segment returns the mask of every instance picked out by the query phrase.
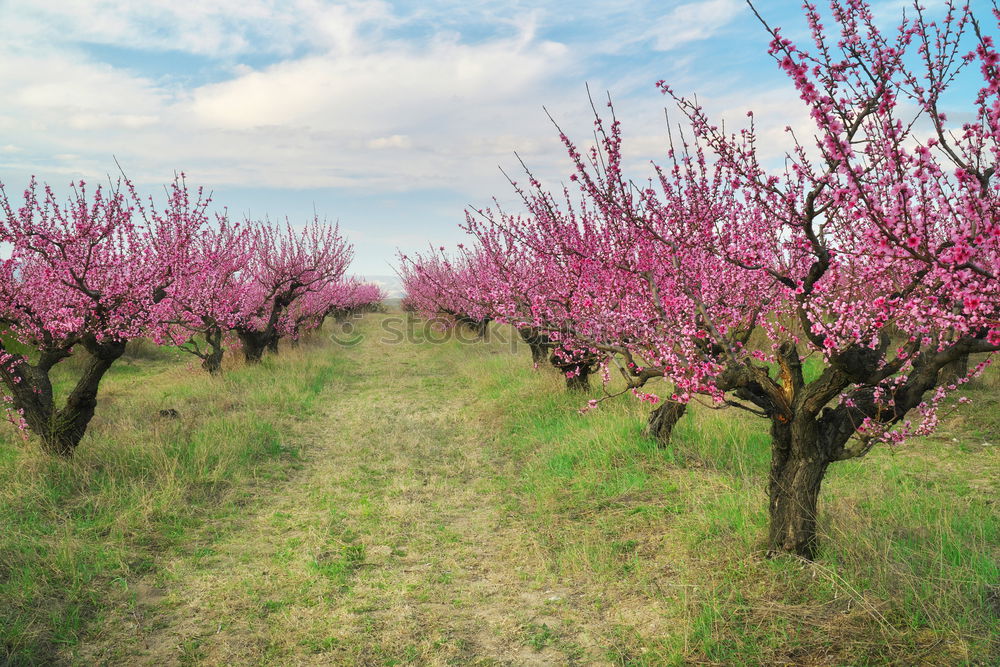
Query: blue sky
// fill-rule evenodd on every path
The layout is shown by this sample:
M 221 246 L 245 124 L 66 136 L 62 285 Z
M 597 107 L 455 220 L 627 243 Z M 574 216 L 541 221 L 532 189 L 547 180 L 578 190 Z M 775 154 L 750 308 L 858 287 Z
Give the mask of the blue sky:
M 32 173 L 60 188 L 75 179 L 104 180 L 116 170 L 113 155 L 144 189 L 169 181 L 176 169 L 214 192 L 215 200 L 235 214 L 306 221 L 314 212 L 339 221 L 356 245 L 355 273 L 390 275 L 396 251 L 458 242 L 464 206 L 488 204 L 493 195 L 510 202 L 510 188 L 497 168 L 516 169 L 515 150 L 544 178 L 559 179 L 569 172 L 563 152 L 541 107 L 546 106 L 570 135 L 585 139 L 591 125 L 585 83 L 597 92 L 610 91 L 626 132 L 626 150 L 636 176 L 648 175 L 648 162 L 664 152 L 664 100 L 653 83 L 664 78 L 682 92 L 696 92 L 713 114 L 739 122 L 752 107 L 780 155 L 780 128 L 806 122 L 794 92 L 766 53 L 767 36 L 741 0 L 623 0 L 613 3 L 430 0 L 426 2 L 338 2 L 323 0 L 0 0 L 0 94 L 0 179 L 16 193 Z M 804 23 L 795 1 L 759 0 L 757 9 L 792 38 L 803 38 Z M 899 16 L 906 1 L 888 0 L 875 4 L 889 25 Z

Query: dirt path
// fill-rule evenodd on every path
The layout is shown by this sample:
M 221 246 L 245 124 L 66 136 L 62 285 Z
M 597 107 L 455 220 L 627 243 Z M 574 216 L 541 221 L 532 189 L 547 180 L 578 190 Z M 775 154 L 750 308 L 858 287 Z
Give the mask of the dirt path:
M 295 438 L 307 441 L 305 466 L 295 477 L 263 495 L 236 524 L 207 529 L 206 546 L 168 564 L 156 581 L 133 585 L 135 604 L 98 624 L 102 630 L 82 647 L 77 661 L 140 664 L 497 664 L 602 664 L 604 653 L 595 646 L 590 626 L 602 619 L 588 602 L 601 592 L 573 590 L 546 571 L 546 561 L 531 537 L 505 509 L 497 481 L 508 462 L 490 459 L 489 426 L 477 417 L 485 407 L 465 393 L 440 346 L 386 345 L 372 337 L 348 352 L 359 361 L 328 390 L 318 419 L 303 424 Z

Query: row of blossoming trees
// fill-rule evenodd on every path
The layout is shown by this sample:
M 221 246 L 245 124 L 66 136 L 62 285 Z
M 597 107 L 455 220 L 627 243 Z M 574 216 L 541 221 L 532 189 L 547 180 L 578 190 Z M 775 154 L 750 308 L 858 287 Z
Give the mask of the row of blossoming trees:
M 12 420 L 40 437 L 46 452 L 67 457 L 74 452 L 94 414 L 99 383 L 112 364 L 124 354 L 128 341 L 145 336 L 160 344 L 171 344 L 198 356 L 207 372 L 219 374 L 228 342 L 238 340 L 247 363 L 259 362 L 266 350 L 276 351 L 280 338 L 296 339 L 306 331 L 321 326 L 325 317 L 373 307 L 385 297 L 378 287 L 344 277 L 354 251 L 335 226 L 316 220 L 301 229 L 265 222 L 235 222 L 209 211 L 210 199 L 200 190 L 192 192 L 181 177 L 172 184 L 162 205 L 139 194 L 129 181 L 91 191 L 81 181 L 66 201 L 33 180 L 15 204 L 0 185 L 0 239 L 7 257 L 0 261 L 0 373 Z M 76 382 L 60 406 L 49 375 L 57 364 L 78 353 L 86 357 Z
M 933 430 L 945 395 L 980 371 L 1000 345 L 1000 191 L 996 176 L 1000 134 L 1000 58 L 988 32 L 1000 24 L 996 6 L 984 17 L 948 4 L 947 16 L 935 24 L 920 8 L 891 35 L 879 30 L 866 0 L 833 0 L 829 6 L 839 34 L 831 38 L 816 7 L 804 5 L 815 47 L 807 52 L 770 27 L 770 53 L 793 82 L 812 119 L 811 142 L 788 129 L 793 147 L 777 169 L 762 158 L 751 112 L 748 126 L 732 134 L 716 126 L 699 104 L 659 82 L 691 127 L 673 140 L 666 161 L 649 181 L 632 182 L 622 172 L 622 133 L 612 108 L 607 120 L 595 113 L 595 145 L 582 149 L 559 131 L 573 164 L 572 184 L 550 192 L 528 172 L 524 184 L 512 182 L 527 211 L 516 215 L 496 208 L 468 211 L 466 229 L 475 241 L 452 256 L 440 251 L 404 258 L 403 275 L 410 305 L 428 314 L 447 313 L 467 322 L 498 321 L 514 325 L 531 347 L 536 363 L 548 354 L 575 386 L 585 386 L 587 375 L 600 370 L 608 397 L 611 375 L 622 375 L 627 390 L 657 404 L 656 385 L 667 399 L 651 414 L 650 429 L 664 440 L 688 403 L 697 397 L 715 407 L 732 406 L 769 420 L 772 438 L 769 549 L 811 557 L 815 554 L 817 498 L 828 465 L 864 455 L 878 442 L 896 442 Z M 960 105 L 957 123 L 944 114 L 945 105 Z M 968 100 L 960 96 L 973 80 Z M 819 370 L 804 373 L 805 361 Z

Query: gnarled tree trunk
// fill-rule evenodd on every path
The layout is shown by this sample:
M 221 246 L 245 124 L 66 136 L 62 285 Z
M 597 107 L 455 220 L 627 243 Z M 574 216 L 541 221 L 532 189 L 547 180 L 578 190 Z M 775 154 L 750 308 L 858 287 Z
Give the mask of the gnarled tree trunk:
M 768 546 L 770 555 L 787 552 L 812 560 L 815 555 L 817 544 L 816 522 L 819 496 L 822 480 L 831 461 L 820 446 L 815 422 L 811 420 L 784 421 L 776 417 L 772 422 L 772 457 L 768 488 L 770 524 Z
M 237 335 L 241 342 L 245 361 L 249 364 L 255 364 L 260 362 L 266 349 L 269 349 L 271 341 L 269 335 L 265 332 L 250 330 L 237 329 Z
M 20 411 L 30 430 L 41 438 L 43 450 L 50 454 L 66 458 L 72 456 L 95 413 L 99 383 L 114 361 L 124 354 L 126 346 L 124 341 L 98 343 L 92 339 L 82 344 L 91 355 L 62 409 L 56 409 L 49 373 L 54 365 L 69 355 L 67 351 L 45 352 L 34 366 L 26 362 L 5 365 L 0 372 L 12 396 L 14 408 Z
M 572 350 L 568 350 L 562 347 L 555 348 L 549 358 L 551 364 L 565 375 L 567 390 L 585 392 L 590 390 L 589 377 L 597 368 L 599 360 L 591 355 L 576 353 Z
M 673 428 L 685 413 L 687 405 L 683 403 L 679 403 L 672 401 L 665 401 L 650 413 L 646 428 L 646 434 L 656 440 L 658 446 L 662 447 L 669 444 Z
M 224 348 L 222 344 L 223 332 L 219 329 L 207 331 L 205 335 L 206 341 L 209 347 L 208 351 L 202 355 L 202 368 L 207 371 L 212 375 L 217 375 L 221 373 L 222 361 L 224 354 Z
M 547 336 L 541 333 L 536 329 L 532 327 L 522 327 L 518 329 L 518 333 L 523 341 L 528 345 L 531 352 L 533 363 L 537 365 L 544 362 L 551 344 Z
M 870 420 L 875 427 L 888 428 L 904 419 L 907 413 L 921 404 L 926 393 L 939 385 L 945 368 L 977 352 L 996 352 L 1000 345 L 985 338 L 964 337 L 941 349 L 931 347 L 909 358 L 910 367 L 904 378 L 893 378 L 905 366 L 902 358 L 885 362 L 892 339 L 884 333 L 877 349 L 856 344 L 840 351 L 818 377 L 806 385 L 796 344 L 788 340 L 780 345 L 777 356 L 780 382 L 771 377 L 770 367 L 731 363 L 719 377 L 717 386 L 754 407 L 740 406 L 771 420 L 772 450 L 768 489 L 770 522 L 768 543 L 770 555 L 787 552 L 812 560 L 817 550 L 817 505 L 822 482 L 830 463 L 865 456 L 880 438 L 858 432 L 859 426 Z M 892 402 L 884 400 L 887 392 Z
M 304 286 L 300 283 L 294 282 L 286 286 L 283 292 L 275 294 L 269 308 L 268 318 L 262 329 L 256 329 L 236 328 L 235 330 L 241 342 L 246 363 L 255 364 L 260 362 L 266 349 L 275 354 L 278 350 L 278 344 L 280 337 L 277 328 L 281 315 L 296 298 L 296 290 Z

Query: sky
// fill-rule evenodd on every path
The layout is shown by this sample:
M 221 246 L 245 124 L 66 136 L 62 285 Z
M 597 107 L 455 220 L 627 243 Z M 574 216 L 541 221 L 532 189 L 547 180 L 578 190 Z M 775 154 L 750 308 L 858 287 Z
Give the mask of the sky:
M 296 0 L 0 0 L 0 181 L 17 193 L 32 175 L 66 192 L 71 181 L 106 182 L 121 169 L 145 191 L 154 191 L 182 171 L 190 184 L 203 185 L 232 216 L 307 222 L 314 214 L 339 223 L 356 248 L 352 272 L 369 277 L 392 275 L 396 252 L 461 242 L 465 207 L 485 207 L 496 197 L 506 205 L 516 204 L 501 170 L 518 173 L 516 153 L 546 182 L 557 183 L 572 171 L 545 108 L 571 137 L 586 142 L 592 121 L 586 86 L 600 98 L 610 93 L 623 124 L 629 173 L 644 179 L 666 146 L 665 99 L 653 85 L 663 78 L 683 93 L 695 93 L 714 117 L 740 123 L 753 108 L 766 146 L 781 154 L 781 128 L 807 123 L 801 102 L 766 51 L 768 36 L 742 0 L 620 0 L 614 3 L 430 0 L 419 2 Z M 782 26 L 786 37 L 806 41 L 802 12 L 792 0 L 760 0 L 754 4 L 771 25 Z M 906 1 L 882 0 L 874 5 L 888 27 L 899 19 Z

